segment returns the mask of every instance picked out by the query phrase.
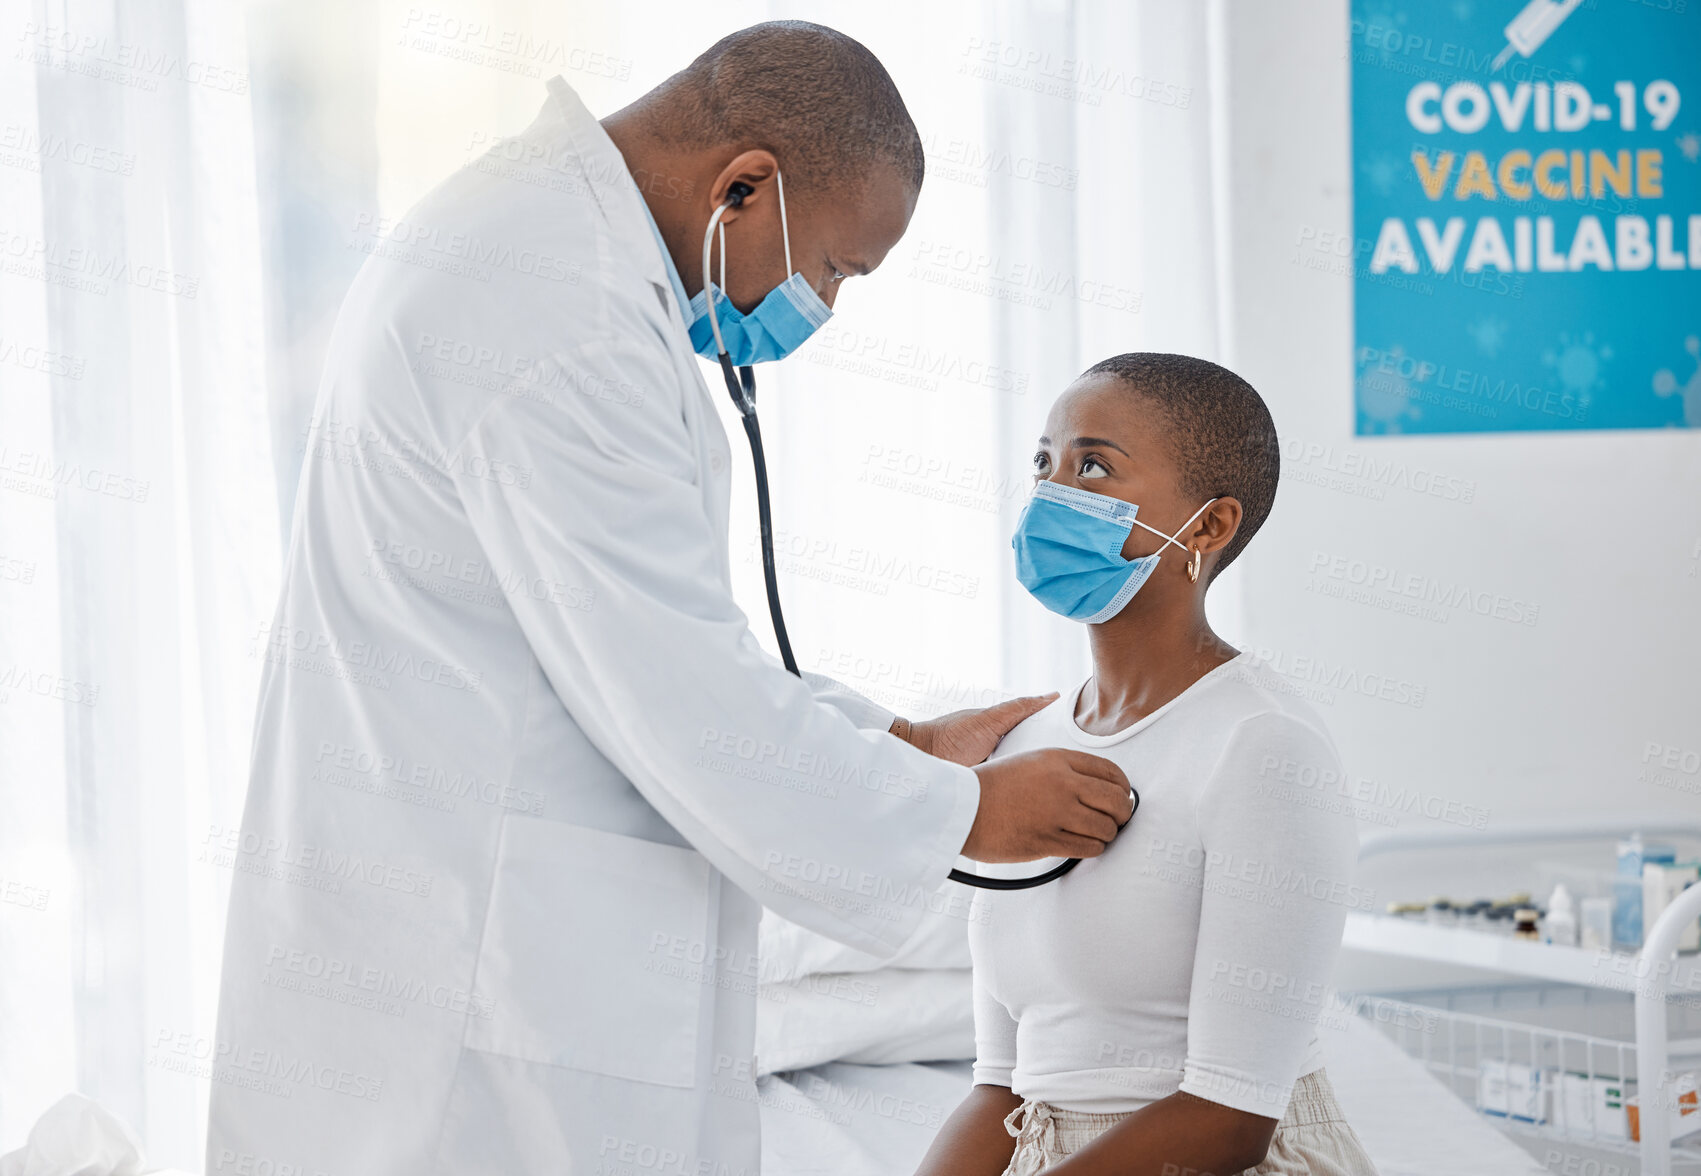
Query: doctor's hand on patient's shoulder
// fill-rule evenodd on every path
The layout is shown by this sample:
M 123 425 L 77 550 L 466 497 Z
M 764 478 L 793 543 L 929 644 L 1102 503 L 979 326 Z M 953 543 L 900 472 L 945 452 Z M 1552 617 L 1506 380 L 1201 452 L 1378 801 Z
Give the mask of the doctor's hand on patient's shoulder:
M 977 813 L 961 853 L 979 862 L 1018 862 L 1053 856 L 1088 858 L 1099 856 L 1134 812 L 1127 777 L 1117 765 L 1103 758 L 1076 750 L 1049 748 L 1008 756 L 974 768 L 981 784 Z
M 1054 692 L 1047 695 L 1020 697 L 983 709 L 967 709 L 913 724 L 901 718 L 894 722 L 891 732 L 920 749 L 939 758 L 971 767 L 984 762 L 1005 735 L 1020 722 L 1043 709 L 1059 696 Z

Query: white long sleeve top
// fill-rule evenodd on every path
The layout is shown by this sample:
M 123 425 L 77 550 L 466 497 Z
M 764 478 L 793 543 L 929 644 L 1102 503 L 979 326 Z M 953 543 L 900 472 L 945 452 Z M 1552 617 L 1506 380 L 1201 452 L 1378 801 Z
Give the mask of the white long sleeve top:
M 1132 821 L 1107 851 L 1055 883 L 1022 892 L 977 891 L 969 928 L 975 979 L 977 1058 L 973 1079 L 1078 1112 L 1128 1112 L 1180 1090 L 1255 1114 L 1280 1119 L 1296 1079 L 1320 1067 L 1315 1031 L 1348 908 L 1368 908 L 1371 897 L 1354 883 L 1356 824 L 1338 802 L 1339 759 L 1324 726 L 1308 706 L 1260 686 L 1243 656 L 1217 668 L 1153 714 L 1113 735 L 1089 735 L 1074 722 L 1078 688 L 1015 728 L 999 746 L 998 757 L 1049 746 L 1079 747 L 1121 766 L 1142 798 Z

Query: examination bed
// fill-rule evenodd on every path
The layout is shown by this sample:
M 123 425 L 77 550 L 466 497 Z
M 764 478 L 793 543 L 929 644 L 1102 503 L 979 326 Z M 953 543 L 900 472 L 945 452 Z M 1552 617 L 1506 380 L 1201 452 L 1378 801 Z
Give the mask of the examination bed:
M 911 942 L 891 961 L 877 961 L 765 914 L 762 931 L 763 966 L 757 1052 L 761 1096 L 763 1176 L 892 1176 L 913 1171 L 942 1122 L 970 1088 L 973 1050 L 966 926 L 954 915 L 929 914 Z M 1504 1136 L 1369 1021 L 1341 1010 L 1320 1026 L 1328 1072 L 1340 1102 L 1382 1176 L 1536 1176 L 1546 1170 L 1530 1154 Z

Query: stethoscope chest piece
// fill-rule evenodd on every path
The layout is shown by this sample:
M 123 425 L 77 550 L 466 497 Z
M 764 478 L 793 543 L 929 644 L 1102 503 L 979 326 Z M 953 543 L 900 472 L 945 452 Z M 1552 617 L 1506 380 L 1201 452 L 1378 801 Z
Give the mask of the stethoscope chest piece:
M 950 880 L 978 888 L 993 890 L 1019 890 L 1037 887 L 1063 877 L 1079 865 L 1082 859 L 1069 858 L 1052 868 L 1037 875 L 1020 878 L 1002 878 L 985 876 L 953 868 L 948 875 Z M 1129 822 L 1137 812 L 1140 802 L 1138 791 L 1131 786 L 1130 794 L 1134 800 Z

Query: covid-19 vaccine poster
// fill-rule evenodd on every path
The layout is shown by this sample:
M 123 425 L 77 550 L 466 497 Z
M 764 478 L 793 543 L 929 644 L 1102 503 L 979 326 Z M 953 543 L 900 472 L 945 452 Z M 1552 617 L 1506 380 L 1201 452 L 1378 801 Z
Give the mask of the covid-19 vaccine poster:
M 1701 426 L 1701 0 L 1353 0 L 1350 13 L 1356 432 L 1361 435 Z

